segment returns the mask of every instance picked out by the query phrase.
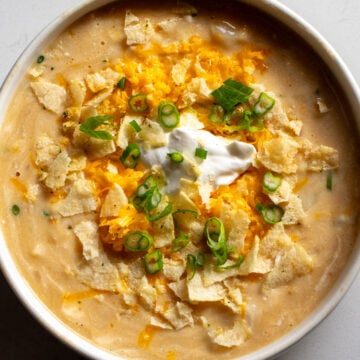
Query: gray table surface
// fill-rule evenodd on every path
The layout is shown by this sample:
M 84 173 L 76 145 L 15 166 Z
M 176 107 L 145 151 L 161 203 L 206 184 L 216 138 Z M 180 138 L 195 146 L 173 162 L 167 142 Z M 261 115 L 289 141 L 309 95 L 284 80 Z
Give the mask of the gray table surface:
M 339 305 L 325 321 L 286 353 L 278 359 L 282 360 L 360 360 L 360 279 L 359 275 Z M 51 335 L 46 332 L 28 313 L 18 301 L 0 273 L 0 358 L 5 360 L 32 359 L 42 360 L 49 359 L 83 359 L 80 355 L 67 348 Z M 359 84 L 360 80 L 360 0 L 282 0 L 281 2 L 289 7 L 310 23 L 325 37 L 341 56 Z M 81 0 L 0 0 L 0 83 L 2 83 L 14 62 L 34 36 L 46 25 L 63 11 L 81 2 Z

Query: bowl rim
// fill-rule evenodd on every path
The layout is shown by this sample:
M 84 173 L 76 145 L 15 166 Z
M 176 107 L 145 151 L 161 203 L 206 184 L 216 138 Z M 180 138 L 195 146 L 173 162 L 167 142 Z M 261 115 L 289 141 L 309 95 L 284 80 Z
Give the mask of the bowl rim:
M 122 358 L 94 345 L 57 318 L 40 299 L 21 275 L 10 253 L 2 233 L 0 233 L 0 267 L 7 281 L 19 300 L 38 322 L 63 343 L 74 350 L 91 359 L 118 360 Z M 236 0 L 249 5 L 273 17 L 292 30 L 310 46 L 324 62 L 339 83 L 353 111 L 354 118 L 359 131 L 360 125 L 360 113 L 354 110 L 360 107 L 360 90 L 355 80 L 340 56 L 317 30 L 300 16 L 277 0 Z M 311 314 L 292 330 L 280 338 L 262 348 L 240 358 L 242 360 L 259 360 L 270 359 L 278 356 L 299 341 L 325 319 L 339 303 L 352 284 L 360 270 L 360 234 L 358 234 L 354 248 L 346 266 L 329 292 Z M 0 89 L 0 114 L 3 119 L 10 101 L 17 87 L 17 83 L 23 76 L 25 70 L 29 67 L 39 50 L 56 38 L 62 31 L 75 21 L 87 13 L 110 3 L 122 0 L 84 0 L 77 5 L 59 15 L 44 28 L 32 41 L 21 54 L 5 79 Z

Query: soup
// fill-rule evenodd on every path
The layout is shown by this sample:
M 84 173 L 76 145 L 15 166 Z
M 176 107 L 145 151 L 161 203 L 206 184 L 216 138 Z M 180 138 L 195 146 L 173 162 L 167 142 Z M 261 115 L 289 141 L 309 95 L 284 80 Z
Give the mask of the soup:
M 120 2 L 90 13 L 72 25 L 39 54 L 19 85 L 2 126 L 0 162 L 2 171 L 1 212 L 5 237 L 21 272 L 41 299 L 63 322 L 97 346 L 127 358 L 181 359 L 198 358 L 234 359 L 268 344 L 290 331 L 309 315 L 326 295 L 347 261 L 355 241 L 359 199 L 356 180 L 359 174 L 355 140 L 351 136 L 351 124 L 338 88 L 316 56 L 287 30 L 244 5 L 231 3 L 167 4 L 155 9 L 146 3 L 136 4 Z

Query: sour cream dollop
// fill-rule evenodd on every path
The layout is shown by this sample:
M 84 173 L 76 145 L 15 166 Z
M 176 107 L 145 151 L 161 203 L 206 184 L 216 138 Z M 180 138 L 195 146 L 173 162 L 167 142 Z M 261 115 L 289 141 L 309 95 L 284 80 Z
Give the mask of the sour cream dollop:
M 173 194 L 179 191 L 181 178 L 188 179 L 210 187 L 212 191 L 221 185 L 226 185 L 232 183 L 239 175 L 247 170 L 253 163 L 256 151 L 253 145 L 238 141 L 231 141 L 225 138 L 214 135 L 208 131 L 184 127 L 180 127 L 167 134 L 167 143 L 165 146 L 143 150 L 142 158 L 145 164 L 150 167 L 155 166 L 161 167 L 168 181 L 165 190 L 168 194 Z M 173 152 L 178 152 L 184 155 L 184 161 L 180 163 L 173 163 L 166 155 Z M 195 152 L 196 148 L 202 148 L 207 151 L 207 155 L 205 159 L 200 159 L 195 156 Z

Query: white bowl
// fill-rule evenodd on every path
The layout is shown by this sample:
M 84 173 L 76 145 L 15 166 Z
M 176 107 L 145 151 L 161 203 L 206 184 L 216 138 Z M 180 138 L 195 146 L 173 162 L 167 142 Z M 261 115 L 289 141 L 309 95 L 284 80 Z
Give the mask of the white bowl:
M 323 37 L 311 26 L 293 12 L 275 0 L 244 0 L 243 2 L 253 6 L 272 16 L 290 28 L 308 43 L 324 61 L 340 85 L 348 101 L 358 128 L 360 128 L 360 92 L 353 78 L 341 59 Z M 3 238 L 0 233 L 0 265 L 5 276 L 20 300 L 39 322 L 53 334 L 66 344 L 89 358 L 109 360 L 119 358 L 92 345 L 58 320 L 43 304 L 19 273 Z M 360 235 L 358 235 L 357 243 L 348 261 L 347 265 L 329 293 L 315 311 L 297 327 L 282 338 L 255 352 L 241 358 L 241 360 L 250 360 L 271 359 L 285 351 L 313 329 L 331 312 L 340 301 L 354 280 L 360 268 Z M 19 58 L 2 87 L 0 95 L 0 118 L 2 118 L 17 86 L 25 71 L 42 48 L 51 41 L 70 24 L 88 12 L 115 0 L 87 0 L 71 10 L 64 13 L 42 31 Z

